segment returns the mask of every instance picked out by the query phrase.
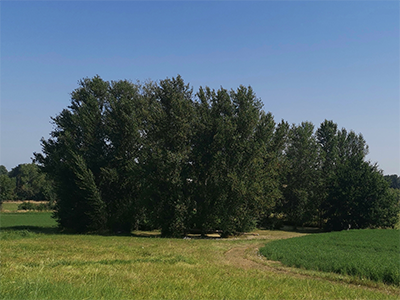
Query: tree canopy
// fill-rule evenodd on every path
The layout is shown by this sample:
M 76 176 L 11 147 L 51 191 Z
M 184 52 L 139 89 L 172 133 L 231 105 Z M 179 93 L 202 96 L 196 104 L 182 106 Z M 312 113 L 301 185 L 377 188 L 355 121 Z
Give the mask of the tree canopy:
M 35 163 L 24 164 L 20 164 L 10 171 L 7 170 L 5 166 L 1 165 L 0 168 L 0 193 L 2 201 L 7 200 L 47 200 L 53 202 L 56 196 L 53 190 L 53 182 L 48 178 L 46 176 Z
M 80 80 L 78 88 L 71 93 L 71 105 L 53 118 L 54 128 L 48 140 L 42 139 L 42 153 L 35 153 L 35 160 L 54 183 L 57 196 L 56 217 L 60 227 L 79 232 L 105 230 L 128 232 L 135 228 L 160 228 L 163 236 L 180 236 L 193 230 L 205 233 L 218 230 L 225 235 L 235 234 L 246 231 L 277 217 L 296 226 L 313 223 L 331 229 L 340 229 L 350 223 L 357 227 L 392 226 L 396 218 L 385 223 L 381 220 L 388 214 L 397 214 L 398 206 L 387 194 L 388 186 L 378 168 L 365 161 L 367 146 L 361 135 L 337 129 L 337 124 L 327 120 L 315 131 L 313 123 L 308 122 L 291 126 L 283 121 L 277 124 L 271 113 L 263 112 L 261 102 L 250 87 L 241 86 L 235 90 L 214 90 L 202 86 L 197 93 L 179 76 L 157 82 L 133 83 L 125 80 L 106 82 L 98 76 Z M 337 214 L 344 209 L 351 211 L 351 216 Z M 365 188 L 364 181 L 369 181 L 369 187 Z

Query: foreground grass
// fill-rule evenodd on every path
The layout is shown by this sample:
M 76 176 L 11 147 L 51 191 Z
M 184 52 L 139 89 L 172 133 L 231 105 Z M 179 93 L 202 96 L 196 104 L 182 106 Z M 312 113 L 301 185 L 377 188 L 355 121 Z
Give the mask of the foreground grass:
M 259 251 L 269 259 L 281 261 L 284 265 L 314 270 L 330 272 L 355 276 L 361 279 L 366 279 L 398 285 L 400 285 L 400 263 L 399 256 L 400 230 L 354 230 L 311 235 L 287 240 L 276 241 L 269 243 Z
M 0 231 L 1 258 L 1 271 L 0 299 L 398 299 L 399 289 L 393 286 L 352 284 L 350 280 L 346 281 L 331 278 L 327 280 L 317 272 L 301 274 L 282 267 L 277 268 L 271 267 L 256 255 L 258 247 L 268 241 L 293 237 L 303 235 L 294 232 L 274 231 L 259 231 L 259 236 L 246 236 L 239 239 L 165 239 L 157 238 L 157 233 L 146 233 L 136 232 L 134 236 L 109 236 L 53 234 L 37 233 L 27 230 L 15 230 L 15 223 L 7 223 L 12 225 Z M 46 214 L 37 214 L 45 219 Z M 28 214 L 18 214 L 23 218 Z
M 370 290 L 364 287 L 323 280 L 310 276 L 295 276 L 290 273 L 278 273 L 267 269 L 245 268 L 228 259 L 225 254 L 231 249 L 245 245 L 260 243 L 256 240 L 204 240 L 194 239 L 188 240 L 130 237 L 83 236 L 31 234 L 18 239 L 1 240 L 2 258 L 0 299 L 194 299 L 381 299 L 398 299 L 397 295 L 388 293 L 383 290 Z M 279 233 L 278 238 L 285 237 L 286 233 Z

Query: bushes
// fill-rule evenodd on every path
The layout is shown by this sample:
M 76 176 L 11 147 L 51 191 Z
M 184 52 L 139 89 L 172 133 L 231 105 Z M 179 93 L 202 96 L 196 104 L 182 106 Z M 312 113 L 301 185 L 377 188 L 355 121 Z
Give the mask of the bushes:
M 41 211 L 45 211 L 52 210 L 53 208 L 51 204 L 49 202 L 45 203 L 38 203 L 38 204 L 31 202 L 24 202 L 19 205 L 18 206 L 18 210 L 30 210 Z

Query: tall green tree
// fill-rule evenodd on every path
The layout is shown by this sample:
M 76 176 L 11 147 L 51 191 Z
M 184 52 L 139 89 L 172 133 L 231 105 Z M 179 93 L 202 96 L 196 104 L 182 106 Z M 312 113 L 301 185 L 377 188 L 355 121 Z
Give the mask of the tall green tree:
M 98 194 L 102 168 L 106 165 L 106 153 L 107 147 L 104 114 L 109 87 L 109 83 L 97 76 L 92 79 L 85 78 L 79 82 L 80 87 L 74 90 L 71 95 L 71 105 L 52 120 L 55 127 L 49 140 L 42 140 L 43 154 L 35 154 L 36 161 L 42 165 L 44 171 L 54 180 L 57 191 L 58 198 L 55 215 L 60 227 L 76 231 L 99 230 L 105 227 L 105 222 L 94 222 L 95 217 L 103 220 L 107 217 L 104 202 Z M 96 207 L 96 216 L 93 216 L 93 207 Z
M 276 129 L 272 114 L 265 114 L 261 109 L 261 103 L 254 93 L 252 89 L 241 86 L 235 91 L 229 91 L 222 89 L 216 91 L 205 88 L 201 88 L 198 93 L 199 103 L 197 107 L 198 119 L 196 134 L 192 154 L 192 159 L 194 170 L 193 180 L 195 203 L 194 226 L 200 228 L 203 233 L 215 229 L 221 230 L 226 235 L 245 231 L 253 228 L 259 220 L 270 213 L 280 195 L 279 186 L 277 182 L 278 154 L 283 146 L 276 137 L 282 133 L 285 126 L 281 125 Z
M 316 136 L 319 147 L 320 172 L 321 170 L 319 181 L 320 179 L 320 185 L 318 191 L 318 196 L 319 200 L 318 211 L 319 227 L 322 228 L 323 226 L 323 217 L 325 213 L 324 209 L 327 198 L 332 187 L 334 177 L 335 177 L 337 167 L 339 163 L 338 134 L 337 124 L 332 121 L 324 120 L 320 125 L 316 132 Z
M 288 145 L 286 151 L 286 164 L 284 188 L 283 187 L 284 200 L 282 204 L 282 210 L 286 215 L 289 222 L 296 226 L 300 226 L 306 223 L 313 222 L 318 213 L 319 203 L 319 195 L 318 191 L 320 183 L 320 161 L 318 155 L 318 146 L 314 132 L 314 125 L 309 122 L 304 122 L 297 126 L 292 125 L 289 135 Z
M 108 203 L 109 226 L 113 231 L 130 232 L 131 229 L 138 226 L 140 210 L 140 200 L 142 191 L 146 186 L 144 180 L 145 149 L 147 141 L 148 130 L 148 113 L 150 109 L 148 99 L 143 96 L 142 87 L 140 84 L 134 84 L 128 81 L 112 81 L 105 113 L 107 154 L 106 155 L 107 163 L 106 167 L 102 168 L 102 177 L 101 182 L 103 199 Z
M 167 236 L 179 236 L 183 234 L 189 225 L 188 211 L 192 208 L 188 187 L 190 183 L 190 164 L 189 157 L 193 132 L 194 104 L 192 97 L 192 89 L 179 77 L 163 80 L 148 90 L 152 90 L 150 102 L 153 108 L 150 113 L 149 124 L 149 143 L 145 148 L 148 154 L 148 162 L 146 166 L 148 183 L 147 204 L 150 210 L 155 210 L 153 222 L 161 227 L 162 235 Z
M 323 198 L 322 207 L 326 223 L 325 227 L 329 230 L 341 230 L 351 228 L 392 227 L 397 221 L 399 207 L 389 190 L 388 185 L 377 165 L 373 165 L 364 159 L 368 152 L 368 147 L 362 135 L 345 129 L 335 130 L 337 126 L 331 121 L 325 121 L 321 126 L 318 132 L 319 141 L 321 146 L 321 153 L 323 168 Z
M 376 166 L 357 157 L 353 157 L 338 166 L 333 184 L 327 199 L 328 208 L 325 216 L 327 219 L 326 229 L 331 230 L 335 230 L 384 227 L 392 227 L 398 222 L 399 205 L 398 200 L 390 191 L 387 183 L 383 176 Z

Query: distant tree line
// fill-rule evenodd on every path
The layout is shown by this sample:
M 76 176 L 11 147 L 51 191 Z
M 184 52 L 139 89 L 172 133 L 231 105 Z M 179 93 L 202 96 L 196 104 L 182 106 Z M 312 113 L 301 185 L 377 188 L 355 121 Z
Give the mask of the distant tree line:
M 385 178 L 388 182 L 390 186 L 390 188 L 396 189 L 400 189 L 400 177 L 398 175 L 394 174 L 390 175 L 386 175 L 384 176 Z
M 110 230 L 116 232 L 128 232 L 134 229 L 161 229 L 162 236 L 180 236 L 193 230 L 205 233 L 217 230 L 226 235 L 235 234 L 253 229 L 257 226 L 276 227 L 283 222 L 297 226 L 310 225 L 332 230 L 340 230 L 348 228 L 391 227 L 398 221 L 399 203 L 378 167 L 365 160 L 368 148 L 361 134 L 338 128 L 334 122 L 325 120 L 316 130 L 311 122 L 304 122 L 299 125 L 290 125 L 286 122 L 275 123 L 272 114 L 263 112 L 261 102 L 250 87 L 241 86 L 236 90 L 201 88 L 197 93 L 179 77 L 141 84 L 124 80 L 107 82 L 97 77 L 80 80 L 78 88 L 71 93 L 71 105 L 52 119 L 55 127 L 48 140 L 42 139 L 42 153 L 35 153 L 35 159 L 41 169 L 54 183 L 57 199 L 55 216 L 61 228 L 79 232 Z
M 20 164 L 10 171 L 9 172 L 5 166 L 0 165 L 0 204 L 5 200 L 44 200 L 54 202 L 56 197 L 53 187 L 53 183 L 40 169 L 37 164 L 33 163 L 28 164 Z

